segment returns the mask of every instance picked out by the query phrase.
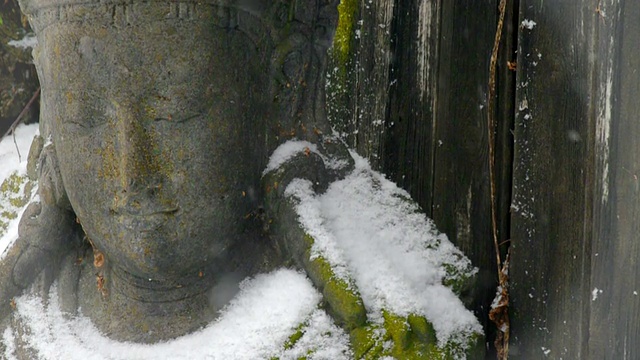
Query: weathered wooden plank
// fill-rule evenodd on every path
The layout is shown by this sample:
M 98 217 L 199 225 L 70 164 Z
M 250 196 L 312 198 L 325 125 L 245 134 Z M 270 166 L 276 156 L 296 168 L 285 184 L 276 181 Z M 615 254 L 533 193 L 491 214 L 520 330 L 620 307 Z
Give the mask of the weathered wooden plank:
M 592 169 L 594 110 L 592 92 L 594 88 L 594 65 L 593 42 L 598 19 L 595 11 L 599 0 L 561 2 L 538 0 L 521 0 L 520 5 L 520 19 L 535 21 L 535 25 L 531 29 L 521 26 L 519 37 L 518 69 L 516 97 L 518 110 L 515 121 L 514 170 L 511 233 L 511 323 L 512 327 L 511 358 L 534 359 L 587 359 L 589 294 L 590 246 L 593 237 L 589 228 L 591 217 L 593 173 Z
M 397 2 L 392 30 L 394 36 L 392 40 L 394 59 L 391 70 L 389 114 L 385 125 L 385 141 L 382 148 L 383 158 L 383 171 L 393 180 L 410 192 L 413 197 L 429 215 L 431 209 L 434 145 L 435 104 L 436 100 L 439 26 L 439 1 L 402 0 Z
M 385 125 L 389 111 L 390 68 L 393 60 L 391 32 L 395 1 L 391 0 L 372 1 L 364 0 L 344 0 L 339 7 L 340 21 L 332 52 L 329 73 L 329 89 L 328 94 L 330 119 L 346 141 L 349 146 L 357 150 L 359 154 L 367 158 L 375 169 L 380 169 L 382 162 L 382 150 Z
M 432 216 L 437 226 L 480 268 L 479 281 L 472 295 L 474 302 L 474 309 L 486 327 L 488 307 L 495 293 L 497 276 L 491 231 L 488 162 L 488 141 L 486 111 L 486 102 L 489 73 L 489 63 L 496 29 L 497 1 L 442 1 L 438 79 L 437 108 L 435 130 L 435 154 Z
M 640 182 L 640 122 L 637 117 L 640 112 L 640 57 L 638 51 L 640 40 L 640 4 L 636 1 L 610 1 L 601 1 L 602 15 L 598 22 L 599 36 L 597 45 L 598 69 L 598 87 L 595 92 L 598 103 L 596 135 L 597 146 L 596 163 L 595 204 L 593 230 L 595 234 L 591 260 L 591 308 L 589 354 L 591 359 L 640 359 L 640 274 Z
M 495 156 L 497 204 L 498 240 L 502 243 L 501 254 L 504 260 L 509 243 L 510 235 L 510 213 L 513 167 L 513 134 L 515 107 L 515 89 L 516 73 L 513 67 L 517 62 L 518 10 L 514 1 L 507 1 L 500 47 L 498 54 L 497 75 L 496 106 L 497 111 L 495 129 L 496 133 Z

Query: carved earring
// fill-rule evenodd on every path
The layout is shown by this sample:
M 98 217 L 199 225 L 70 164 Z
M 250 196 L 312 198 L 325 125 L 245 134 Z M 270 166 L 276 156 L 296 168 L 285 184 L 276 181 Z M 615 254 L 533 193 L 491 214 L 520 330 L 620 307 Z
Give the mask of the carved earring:
M 39 193 L 43 202 L 47 205 L 56 207 L 67 210 L 71 210 L 71 206 L 66 193 L 59 170 L 57 159 L 54 147 L 50 144 L 43 148 L 39 158 L 39 175 L 38 179 L 39 185 Z

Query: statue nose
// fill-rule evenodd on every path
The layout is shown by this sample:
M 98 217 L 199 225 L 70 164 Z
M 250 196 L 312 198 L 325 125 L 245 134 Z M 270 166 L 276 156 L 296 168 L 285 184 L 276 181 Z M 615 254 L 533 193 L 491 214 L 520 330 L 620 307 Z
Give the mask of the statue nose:
M 122 211 L 133 214 L 139 214 L 147 212 L 171 212 L 178 208 L 173 204 L 160 205 L 156 204 L 162 196 L 161 195 L 165 190 L 165 177 L 161 170 L 161 156 L 151 128 L 152 121 L 140 117 L 133 106 L 117 106 L 116 110 L 117 122 L 117 151 L 119 171 L 120 192 L 117 197 L 115 207 L 118 212 Z
M 158 214 L 169 214 L 177 212 L 180 209 L 176 202 L 170 200 L 164 196 L 160 196 L 161 186 L 147 187 L 148 186 L 139 187 L 134 184 L 122 190 L 120 194 L 116 197 L 114 207 L 111 209 L 120 214 L 143 216 Z

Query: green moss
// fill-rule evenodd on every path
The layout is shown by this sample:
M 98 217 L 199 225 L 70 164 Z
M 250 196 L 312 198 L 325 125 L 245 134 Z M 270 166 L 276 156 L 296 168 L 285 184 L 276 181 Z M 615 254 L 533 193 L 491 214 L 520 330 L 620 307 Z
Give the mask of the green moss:
M 359 10 L 359 1 L 355 0 L 341 0 L 338 9 L 339 17 L 333 44 L 335 54 L 341 65 L 345 65 L 349 60 L 351 54 L 352 44 L 354 37 L 354 30 L 357 19 L 357 15 Z
M 473 288 L 476 278 L 474 269 L 470 266 L 464 270 L 459 267 L 451 264 L 442 264 L 445 271 L 445 275 L 442 281 L 443 285 L 449 288 L 468 305 L 467 303 L 469 299 L 464 299 Z
M 18 216 L 19 210 L 25 206 L 29 201 L 34 187 L 34 183 L 27 179 L 26 175 L 21 176 L 14 172 L 0 184 L 0 237 L 6 230 L 11 220 L 15 220 Z
M 460 358 L 477 359 L 484 357 L 483 338 L 481 334 L 472 334 L 467 342 L 463 344 L 450 342 L 441 348 L 437 346 L 436 336 L 433 327 L 424 317 L 413 314 L 404 318 L 383 309 L 383 324 L 370 324 L 354 329 L 350 333 L 350 338 L 355 359 L 372 360 L 387 356 L 399 359 L 414 360 L 423 359 L 444 360 Z
M 22 185 L 26 179 L 14 172 L 8 178 L 4 180 L 0 186 L 0 192 L 4 194 L 11 193 L 15 193 L 13 194 L 19 193 Z
M 371 326 L 367 326 L 354 329 L 350 332 L 350 339 L 355 358 L 360 359 L 370 352 L 375 345 L 379 342 L 377 337 L 374 331 L 376 329 Z
M 331 266 L 325 258 L 318 256 L 311 259 L 311 249 L 315 240 L 306 233 L 304 237 L 305 267 L 314 284 L 322 291 L 327 306 L 327 310 L 342 327 L 349 332 L 351 344 L 355 359 L 373 360 L 386 356 L 407 360 L 422 359 L 454 359 L 458 358 L 479 359 L 484 357 L 483 334 L 473 333 L 465 340 L 452 340 L 439 348 L 434 326 L 424 317 L 416 314 L 410 314 L 406 317 L 395 314 L 387 310 L 382 311 L 382 324 L 373 324 L 367 321 L 366 312 L 359 294 L 350 280 L 346 281 L 337 277 Z M 470 266 L 466 268 L 453 264 L 444 264 L 446 275 L 445 283 L 457 292 L 464 291 L 473 280 L 473 270 Z M 286 350 L 290 348 L 304 335 L 303 328 L 298 328 L 285 345 Z
M 356 42 L 355 33 L 360 9 L 359 0 L 342 0 L 338 6 L 338 23 L 332 46 L 329 50 L 329 67 L 326 93 L 328 98 L 328 117 L 331 124 L 338 132 L 350 133 L 354 130 L 350 121 L 353 117 L 353 108 L 352 104 L 355 85 L 355 73 Z
M 387 331 L 387 333 L 394 342 L 394 349 L 397 348 L 398 352 L 401 352 L 409 347 L 410 337 L 411 333 L 411 329 L 406 319 L 399 316 L 393 315 L 387 311 L 383 311 L 384 326 Z
M 284 349 L 288 350 L 289 349 L 293 348 L 295 345 L 305 333 L 305 328 L 306 328 L 308 324 L 306 322 L 301 324 L 297 327 L 295 332 L 288 338 L 284 345 Z
M 436 344 L 437 340 L 435 330 L 431 324 L 422 316 L 414 314 L 410 314 L 407 319 L 408 322 L 414 335 L 421 341 L 428 344 Z
M 7 210 L 0 212 L 0 217 L 11 220 L 17 218 L 17 213 L 14 211 L 5 211 Z
M 358 292 L 352 289 L 356 288 L 344 280 L 337 277 L 327 260 L 320 256 L 311 259 L 311 249 L 314 239 L 306 233 L 304 238 L 306 249 L 305 255 L 307 272 L 314 283 L 321 290 L 328 305 L 328 310 L 343 328 L 350 330 L 366 323 L 366 310 Z

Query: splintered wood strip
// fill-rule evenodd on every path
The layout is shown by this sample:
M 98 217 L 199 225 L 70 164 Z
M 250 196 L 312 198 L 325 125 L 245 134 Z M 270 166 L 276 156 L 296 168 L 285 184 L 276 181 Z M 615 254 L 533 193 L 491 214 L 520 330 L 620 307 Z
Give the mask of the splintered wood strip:
M 488 93 L 487 109 L 489 148 L 489 164 L 491 211 L 492 235 L 495 249 L 498 274 L 498 279 L 500 291 L 498 304 L 490 310 L 489 316 L 490 320 L 494 322 L 497 328 L 497 332 L 495 344 L 499 360 L 506 360 L 508 357 L 509 343 L 509 330 L 510 326 L 508 314 L 509 297 L 508 288 L 508 271 L 509 257 L 508 253 L 504 263 L 501 261 L 500 250 L 500 245 L 498 241 L 498 236 L 496 206 L 495 153 L 495 122 L 496 72 L 499 48 L 506 10 L 506 0 L 501 0 L 499 6 L 499 16 L 493 49 L 490 62 L 489 86 Z

